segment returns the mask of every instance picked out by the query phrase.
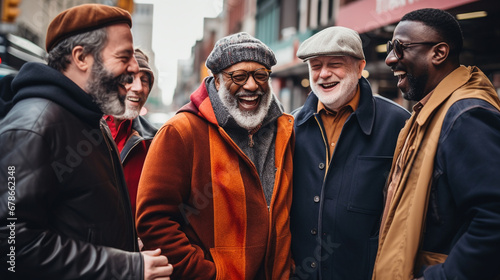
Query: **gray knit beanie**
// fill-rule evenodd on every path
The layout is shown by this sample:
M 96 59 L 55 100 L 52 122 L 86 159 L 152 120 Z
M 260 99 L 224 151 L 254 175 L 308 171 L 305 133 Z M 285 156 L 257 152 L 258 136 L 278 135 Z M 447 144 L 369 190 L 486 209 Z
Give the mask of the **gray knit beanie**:
M 206 66 L 211 70 L 213 74 L 217 74 L 234 64 L 245 61 L 253 61 L 262 64 L 268 69 L 269 69 L 276 64 L 276 59 L 272 50 L 259 40 L 244 32 L 240 32 L 220 39 L 216 43 L 212 51 L 206 61 Z

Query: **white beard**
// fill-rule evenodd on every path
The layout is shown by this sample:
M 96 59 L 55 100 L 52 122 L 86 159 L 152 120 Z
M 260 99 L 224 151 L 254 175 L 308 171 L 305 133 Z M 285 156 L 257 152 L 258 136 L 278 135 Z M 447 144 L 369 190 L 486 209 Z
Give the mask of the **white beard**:
M 350 71 L 340 82 L 337 86 L 338 87 L 335 91 L 324 93 L 322 87 L 318 86 L 318 82 L 324 82 L 320 81 L 312 82 L 310 85 L 313 92 L 318 98 L 328 109 L 336 111 L 337 110 L 352 100 L 356 92 L 356 89 L 359 82 L 358 75 L 356 72 Z M 310 81 L 313 81 L 311 74 L 310 76 Z
M 261 124 L 266 116 L 271 104 L 273 92 L 269 81 L 269 92 L 256 91 L 258 92 L 253 92 L 250 94 L 257 94 L 261 95 L 261 98 L 259 106 L 256 111 L 243 111 L 239 109 L 238 103 L 238 99 L 236 96 L 248 94 L 243 88 L 233 96 L 226 87 L 222 83 L 218 92 L 220 98 L 224 106 L 228 111 L 230 115 L 234 118 L 237 124 L 244 129 L 251 130 Z

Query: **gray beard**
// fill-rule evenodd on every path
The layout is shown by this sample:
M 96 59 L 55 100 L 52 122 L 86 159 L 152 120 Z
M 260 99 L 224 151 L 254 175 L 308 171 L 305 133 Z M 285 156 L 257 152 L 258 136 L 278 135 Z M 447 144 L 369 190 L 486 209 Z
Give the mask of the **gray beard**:
M 237 96 L 248 94 L 243 88 L 233 96 L 225 86 L 221 84 L 218 93 L 221 100 L 224 106 L 239 126 L 247 130 L 251 130 L 260 125 L 266 116 L 271 105 L 273 92 L 269 81 L 269 92 L 256 91 L 258 92 L 253 92 L 250 94 L 257 94 L 261 95 L 261 98 L 259 106 L 256 111 L 243 111 L 239 109 Z
M 87 83 L 86 90 L 89 95 L 91 95 L 94 101 L 105 115 L 120 115 L 125 113 L 125 97 L 122 97 L 119 92 L 119 86 L 134 77 L 128 74 L 123 74 L 116 77 L 106 69 L 100 61 L 96 60 L 93 66 L 91 75 Z
M 134 119 L 138 117 L 140 113 L 140 107 L 139 109 L 133 108 L 127 106 L 124 113 L 120 115 L 114 117 L 120 120 L 127 119 Z

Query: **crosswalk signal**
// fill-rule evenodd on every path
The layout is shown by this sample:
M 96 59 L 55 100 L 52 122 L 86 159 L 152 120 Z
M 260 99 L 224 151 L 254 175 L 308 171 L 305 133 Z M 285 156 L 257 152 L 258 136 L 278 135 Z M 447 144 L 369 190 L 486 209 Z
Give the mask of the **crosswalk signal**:
M 132 0 L 118 0 L 117 2 L 117 6 L 128 11 L 131 15 L 133 13 L 134 7 L 134 1 Z
M 18 7 L 21 1 L 22 0 L 2 0 L 2 8 L 1 12 L 2 16 L 2 22 L 11 23 L 15 22 L 16 19 L 20 12 L 19 8 Z

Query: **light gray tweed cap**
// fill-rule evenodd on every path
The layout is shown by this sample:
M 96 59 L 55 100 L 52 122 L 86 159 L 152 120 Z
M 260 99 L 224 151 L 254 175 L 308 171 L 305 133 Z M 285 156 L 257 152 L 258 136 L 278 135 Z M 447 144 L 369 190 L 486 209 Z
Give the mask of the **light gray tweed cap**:
M 244 32 L 240 32 L 220 39 L 215 44 L 214 48 L 206 60 L 206 66 L 215 74 L 219 73 L 223 70 L 237 63 L 245 61 L 253 61 L 262 64 L 268 69 L 269 69 L 276 64 L 276 59 L 272 50 L 259 40 Z
M 299 47 L 296 56 L 305 61 L 316 56 L 351 56 L 360 59 L 365 59 L 363 51 L 361 38 L 357 32 L 349 28 L 338 26 L 334 26 L 322 30 L 304 41 Z

